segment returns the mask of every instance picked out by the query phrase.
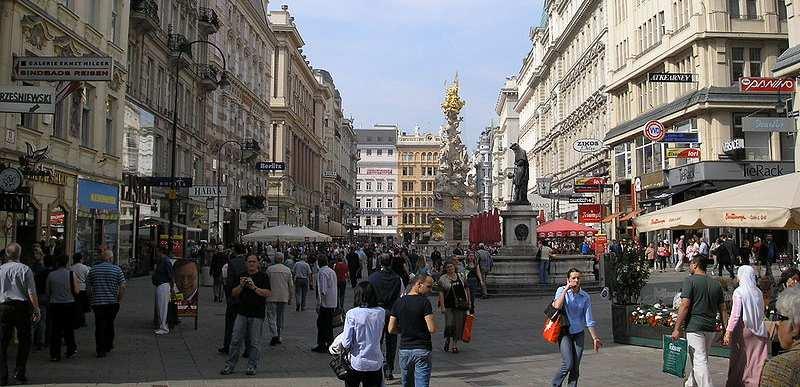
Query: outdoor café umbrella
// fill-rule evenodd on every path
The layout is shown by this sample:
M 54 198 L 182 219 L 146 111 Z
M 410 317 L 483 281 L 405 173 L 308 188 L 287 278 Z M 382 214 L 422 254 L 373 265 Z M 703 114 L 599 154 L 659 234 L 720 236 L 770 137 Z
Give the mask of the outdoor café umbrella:
M 644 232 L 668 229 L 723 227 L 754 228 L 787 229 L 800 229 L 800 173 L 792 173 L 730 188 L 670 206 L 660 210 L 638 216 L 634 220 L 638 232 Z
M 311 230 L 304 226 L 281 225 L 264 229 L 242 236 L 242 241 L 257 241 L 266 242 L 279 240 L 282 241 L 329 241 L 333 239 L 328 235 Z

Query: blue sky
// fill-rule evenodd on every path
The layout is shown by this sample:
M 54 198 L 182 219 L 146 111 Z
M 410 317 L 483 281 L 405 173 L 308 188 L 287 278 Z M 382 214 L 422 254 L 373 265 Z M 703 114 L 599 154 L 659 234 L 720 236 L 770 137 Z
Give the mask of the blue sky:
M 444 84 L 458 72 L 461 85 L 461 96 L 468 102 L 463 111 L 462 133 L 465 144 L 472 150 L 480 133 L 496 116 L 494 109 L 498 93 L 506 77 L 518 73 L 524 56 L 530 49 L 529 28 L 540 23 L 543 1 L 516 0 L 477 1 L 473 0 L 284 0 L 270 2 L 270 10 L 280 9 L 281 4 L 287 4 L 306 43 L 304 50 L 314 67 L 330 71 L 342 96 L 347 115 L 353 117 L 357 128 L 370 127 L 376 123 L 395 123 L 410 131 L 417 125 L 428 131 L 437 132 L 445 120 L 439 107 L 444 95 Z

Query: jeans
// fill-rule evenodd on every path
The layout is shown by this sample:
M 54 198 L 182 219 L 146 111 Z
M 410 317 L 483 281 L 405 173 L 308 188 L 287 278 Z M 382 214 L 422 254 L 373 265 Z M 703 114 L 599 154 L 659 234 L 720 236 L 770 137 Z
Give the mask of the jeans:
M 338 282 L 337 285 L 337 307 L 341 309 L 342 309 L 343 312 L 346 312 L 347 308 L 344 308 L 344 303 L 345 293 L 347 285 L 347 284 L 346 280 L 345 282 Z
M 244 350 L 249 353 L 248 360 L 248 369 L 257 369 L 260 358 L 261 333 L 263 328 L 263 319 L 255 317 L 248 317 L 241 315 L 237 315 L 234 323 L 228 358 L 226 362 L 226 367 L 234 369 L 237 363 L 243 347 L 248 347 Z
M 225 313 L 224 340 L 223 347 L 228 352 L 230 348 L 231 339 L 234 326 L 237 315 L 237 304 L 231 304 L 231 300 L 227 302 Z
M 295 293 L 296 305 L 298 310 L 305 309 L 306 305 L 306 299 L 309 288 L 309 283 L 308 279 L 304 278 L 295 278 Z
M 14 329 L 16 329 L 18 341 L 15 372 L 25 376 L 27 360 L 30 353 L 32 324 L 32 307 L 30 303 L 19 301 L 8 301 L 0 305 L 0 345 L 3 345 L 0 349 L 0 381 L 8 381 L 7 356 L 7 351 L 12 339 Z
M 50 303 L 50 316 L 52 320 L 52 326 L 50 339 L 50 357 L 60 359 L 61 357 L 61 352 L 62 337 L 65 341 L 67 354 L 74 353 L 77 349 L 74 333 L 75 312 L 76 302 L 70 303 Z
M 167 322 L 167 316 L 169 307 L 170 295 L 170 283 L 164 283 L 156 286 L 156 302 L 159 320 L 158 329 L 169 331 L 169 328 Z
M 344 380 L 346 387 L 382 387 L 383 377 L 381 370 L 371 371 L 364 371 L 350 370 Z
M 271 337 L 280 337 L 284 323 L 284 311 L 287 303 L 281 302 L 267 302 L 267 306 L 266 310 L 267 316 L 267 324 L 271 334 Z
M 401 374 L 401 386 L 406 387 L 428 387 L 430 382 L 432 367 L 432 360 L 431 351 L 426 349 L 400 349 L 399 353 Z
M 562 360 L 562 365 L 552 381 L 552 386 L 561 386 L 565 378 L 567 378 L 568 386 L 573 387 L 577 386 L 579 375 L 579 369 L 584 347 L 584 331 L 577 334 L 565 334 L 560 337 L 559 344 Z
M 665 256 L 658 256 L 657 261 L 657 266 L 659 270 L 664 270 L 666 269 L 667 261 L 667 257 Z
M 317 322 L 317 328 L 318 332 L 317 339 L 317 345 L 321 348 L 326 348 L 332 344 L 334 338 L 333 333 L 332 321 L 333 319 L 334 308 L 330 308 L 320 307 Z
M 708 364 L 708 353 L 716 335 L 716 332 L 687 332 L 686 336 L 688 347 L 688 353 L 686 366 L 687 372 L 687 379 L 683 386 L 687 387 L 709 387 L 713 385 L 710 374 Z
M 384 329 L 381 339 L 382 344 L 385 340 L 384 365 L 384 371 L 391 374 L 394 370 L 394 366 L 397 349 L 397 334 L 388 333 L 388 326 L 390 314 L 391 310 L 385 310 L 386 313 Z
M 540 260 L 539 265 L 539 271 L 540 283 L 544 284 L 549 282 L 548 281 L 548 276 L 550 268 L 550 261 L 548 260 Z
M 95 316 L 95 330 L 96 352 L 100 354 L 104 354 L 111 351 L 113 347 L 115 333 L 114 328 L 114 321 L 119 310 L 119 303 L 115 303 L 113 304 L 94 305 L 92 306 Z

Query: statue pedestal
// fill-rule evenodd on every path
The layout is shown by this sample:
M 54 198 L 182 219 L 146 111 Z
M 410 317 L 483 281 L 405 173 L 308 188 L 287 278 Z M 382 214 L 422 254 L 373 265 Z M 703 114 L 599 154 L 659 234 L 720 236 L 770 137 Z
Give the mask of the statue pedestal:
M 434 216 L 442 221 L 444 228 L 444 233 L 438 241 L 435 237 L 432 242 L 446 242 L 450 249 L 454 248 L 456 243 L 460 243 L 463 249 L 469 246 L 469 233 L 470 219 L 473 214 L 477 213 L 477 207 L 473 199 L 467 196 L 455 196 L 444 194 L 441 198 L 436 200 L 434 204 L 435 209 Z
M 537 244 L 537 238 L 536 234 L 537 224 L 537 214 L 530 204 L 524 205 L 509 204 L 507 209 L 499 211 L 503 221 L 503 244 L 504 252 L 518 252 L 522 255 L 526 255 L 531 252 L 535 253 Z

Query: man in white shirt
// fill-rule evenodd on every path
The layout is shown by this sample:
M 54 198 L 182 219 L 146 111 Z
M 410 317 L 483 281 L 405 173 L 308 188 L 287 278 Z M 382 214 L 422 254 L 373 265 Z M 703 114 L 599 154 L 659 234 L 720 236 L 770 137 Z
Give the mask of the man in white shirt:
M 293 277 L 289 268 L 283 264 L 284 260 L 284 255 L 280 252 L 276 252 L 274 256 L 275 263 L 267 268 L 267 275 L 269 278 L 271 289 L 271 295 L 266 298 L 267 304 L 266 311 L 267 325 L 271 332 L 272 336 L 270 346 L 281 344 L 281 334 L 284 323 L 284 311 L 287 304 L 291 304 L 294 291 Z
M 539 240 L 539 253 L 537 254 L 540 258 L 539 270 L 540 282 L 542 284 L 548 284 L 548 277 L 550 269 L 550 261 L 552 250 L 548 245 Z
M 328 260 L 326 256 L 320 254 L 318 261 L 320 268 L 318 276 L 317 293 L 319 300 L 319 308 L 317 323 L 318 334 L 317 339 L 317 346 L 311 350 L 320 353 L 328 353 L 328 348 L 333 341 L 333 317 L 337 304 L 337 280 L 335 272 L 328 265 Z
M 88 295 L 86 291 L 86 278 L 91 268 L 83 263 L 83 257 L 81 253 L 75 253 L 73 256 L 73 265 L 69 268 L 75 275 L 79 283 L 79 293 L 77 297 L 77 301 L 76 306 L 79 310 L 79 327 L 86 327 L 85 317 L 85 313 L 89 311 L 89 302 Z
M 22 250 L 21 246 L 16 243 L 10 243 L 5 250 L 7 262 L 0 267 L 0 337 L 2 342 L 0 372 L 0 384 L 7 385 L 9 378 L 5 355 L 11 340 L 12 329 L 16 329 L 17 336 L 19 343 L 17 347 L 16 368 L 13 376 L 18 381 L 24 384 L 27 380 L 26 373 L 26 366 L 31 344 L 31 338 L 32 322 L 39 321 L 41 315 L 35 286 L 33 273 L 29 267 L 19 262 Z

